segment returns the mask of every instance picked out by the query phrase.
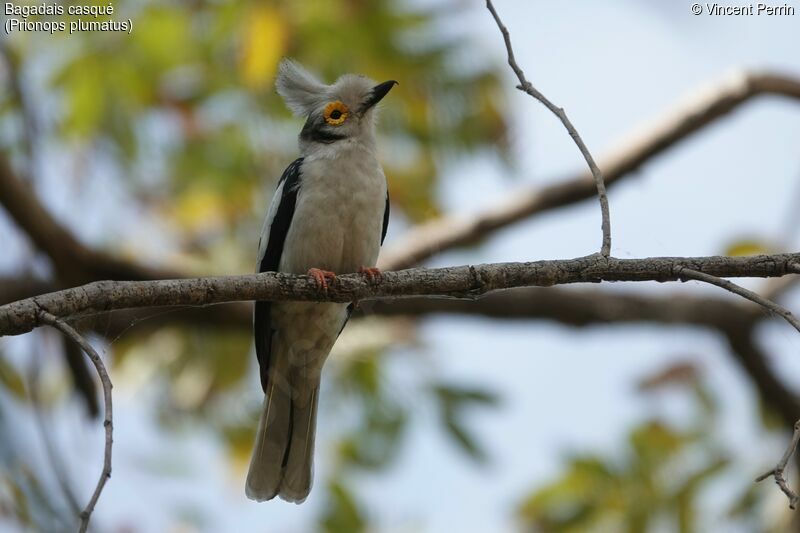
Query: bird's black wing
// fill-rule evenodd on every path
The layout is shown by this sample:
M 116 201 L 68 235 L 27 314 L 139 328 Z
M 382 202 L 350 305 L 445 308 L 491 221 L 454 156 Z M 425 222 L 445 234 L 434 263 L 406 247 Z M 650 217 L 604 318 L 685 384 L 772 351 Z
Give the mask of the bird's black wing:
M 387 190 L 386 198 L 385 207 L 383 218 L 382 232 L 381 239 L 381 246 L 385 239 L 387 233 L 389 221 L 390 213 L 390 204 L 389 195 Z
M 268 238 L 263 254 L 259 259 L 258 272 L 277 271 L 279 265 L 287 234 L 294 214 L 298 190 L 300 183 L 301 167 L 303 158 L 298 158 L 286 168 L 279 181 L 278 188 L 282 186 L 280 199 L 274 216 L 269 227 Z M 259 363 L 261 383 L 265 393 L 267 388 L 271 355 L 273 329 L 271 327 L 271 302 L 265 301 L 256 301 L 254 311 L 254 332 L 257 358 Z M 259 248 L 263 245 L 259 241 Z

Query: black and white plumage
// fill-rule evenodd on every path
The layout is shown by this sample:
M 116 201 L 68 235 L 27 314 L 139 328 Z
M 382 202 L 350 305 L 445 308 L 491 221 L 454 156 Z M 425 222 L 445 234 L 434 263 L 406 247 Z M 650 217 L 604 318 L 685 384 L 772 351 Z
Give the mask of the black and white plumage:
M 265 220 L 259 245 L 258 272 L 275 271 L 304 274 L 311 270 L 350 273 L 374 267 L 388 226 L 389 202 L 386 179 L 376 156 L 374 107 L 389 91 L 396 82 L 376 83 L 363 76 L 343 75 L 332 85 L 322 84 L 296 63 L 285 59 L 281 64 L 276 84 L 278 92 L 293 112 L 308 119 L 299 137 L 301 156 L 287 167 L 280 180 Z M 296 302 L 256 302 L 254 314 L 254 336 L 265 400 L 246 484 L 248 498 L 263 501 L 279 496 L 284 500 L 300 503 L 308 496 L 311 487 L 316 414 L 322 366 L 350 314 L 349 304 Z

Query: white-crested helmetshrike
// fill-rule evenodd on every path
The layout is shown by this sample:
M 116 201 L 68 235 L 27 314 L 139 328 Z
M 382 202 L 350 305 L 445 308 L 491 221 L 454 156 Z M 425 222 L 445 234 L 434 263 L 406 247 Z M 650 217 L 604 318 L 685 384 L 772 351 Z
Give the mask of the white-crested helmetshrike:
M 379 84 L 363 76 L 346 74 L 331 85 L 323 84 L 293 60 L 281 62 L 275 86 L 290 110 L 307 120 L 299 136 L 300 156 L 282 174 L 267 214 L 259 242 L 257 272 L 274 271 L 312 275 L 322 291 L 337 273 L 361 272 L 373 279 L 380 274 L 375 267 L 389 220 L 389 203 L 386 179 L 376 155 L 374 107 L 397 82 L 389 81 Z M 246 484 L 247 497 L 261 502 L 279 496 L 284 500 L 299 503 L 307 498 L 312 484 L 315 426 L 322 366 L 353 308 L 347 304 L 299 302 L 256 302 L 254 314 L 255 344 L 265 398 Z

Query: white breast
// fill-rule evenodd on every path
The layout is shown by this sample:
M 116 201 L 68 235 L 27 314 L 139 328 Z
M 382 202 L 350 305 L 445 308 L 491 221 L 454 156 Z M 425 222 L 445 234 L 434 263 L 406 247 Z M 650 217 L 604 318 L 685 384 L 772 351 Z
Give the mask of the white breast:
M 357 142 L 342 141 L 331 147 L 306 156 L 303 162 L 301 178 L 294 214 L 281 257 L 279 269 L 286 272 L 304 273 L 310 268 L 319 268 L 339 273 L 355 273 L 361 266 L 371 267 L 376 264 L 379 250 L 387 190 L 385 176 L 372 150 Z

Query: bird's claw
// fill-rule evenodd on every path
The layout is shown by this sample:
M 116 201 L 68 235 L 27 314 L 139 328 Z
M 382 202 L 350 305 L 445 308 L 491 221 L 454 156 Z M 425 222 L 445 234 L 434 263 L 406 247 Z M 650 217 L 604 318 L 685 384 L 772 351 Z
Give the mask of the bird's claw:
M 333 272 L 324 270 L 316 268 L 312 268 L 307 271 L 307 275 L 313 278 L 315 281 L 318 289 L 323 291 L 327 291 L 329 286 L 328 280 L 334 281 L 337 275 Z
M 363 266 L 359 268 L 358 272 L 367 276 L 371 282 L 378 282 L 382 280 L 382 273 L 379 268 L 375 267 L 363 267 Z

